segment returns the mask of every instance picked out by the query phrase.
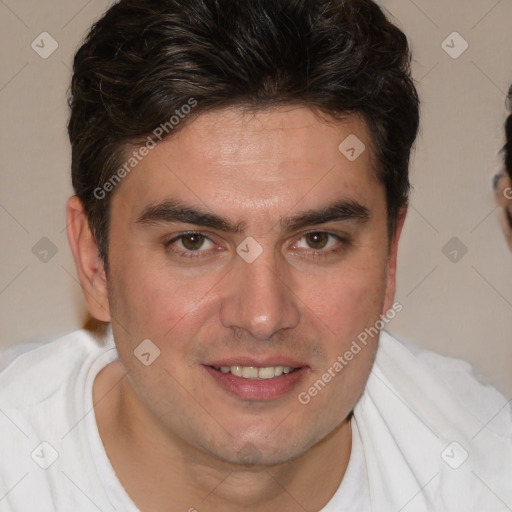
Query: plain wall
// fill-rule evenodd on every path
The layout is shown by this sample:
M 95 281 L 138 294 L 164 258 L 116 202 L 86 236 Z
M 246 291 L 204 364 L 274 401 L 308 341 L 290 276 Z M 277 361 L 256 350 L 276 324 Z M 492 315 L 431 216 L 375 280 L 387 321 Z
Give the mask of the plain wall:
M 512 78 L 512 3 L 508 0 L 384 0 L 381 4 L 408 36 L 413 52 L 413 71 L 422 101 L 422 127 L 411 166 L 411 180 L 414 188 L 399 253 L 396 299 L 404 308 L 387 329 L 396 336 L 447 355 L 465 358 L 485 377 L 512 398 L 512 258 L 501 232 L 490 181 L 501 163 L 497 155 L 503 144 L 503 123 L 506 116 L 505 95 Z M 103 0 L 77 1 L 6 0 L 0 4 L 1 52 L 0 99 L 1 121 L 0 227 L 2 235 L 0 283 L 0 348 L 29 341 L 47 341 L 82 326 L 87 314 L 65 234 L 65 201 L 72 192 L 70 181 L 70 151 L 66 132 L 67 112 L 66 93 L 70 82 L 72 57 L 88 28 L 111 3 Z M 59 45 L 49 58 L 42 59 L 30 45 L 35 39 L 41 53 L 52 47 L 43 32 L 48 32 Z M 441 47 L 444 40 L 452 53 L 462 48 L 463 41 L 451 33 L 458 32 L 470 46 L 455 60 Z

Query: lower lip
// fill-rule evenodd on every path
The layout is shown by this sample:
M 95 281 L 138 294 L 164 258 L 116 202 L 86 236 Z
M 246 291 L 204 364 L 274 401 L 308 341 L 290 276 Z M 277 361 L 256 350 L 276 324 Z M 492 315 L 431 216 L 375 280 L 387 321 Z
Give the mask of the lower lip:
M 307 367 L 300 368 L 290 373 L 269 379 L 247 379 L 236 376 L 230 373 L 224 373 L 208 366 L 203 366 L 206 370 L 215 380 L 222 387 L 229 392 L 242 399 L 267 401 L 275 399 L 291 391 L 305 376 L 307 372 Z

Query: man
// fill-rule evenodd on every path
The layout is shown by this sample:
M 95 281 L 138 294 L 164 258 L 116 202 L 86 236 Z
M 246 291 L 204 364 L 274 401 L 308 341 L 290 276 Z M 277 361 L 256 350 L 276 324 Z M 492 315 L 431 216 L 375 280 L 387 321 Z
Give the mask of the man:
M 407 40 L 371 0 L 251 0 L 123 0 L 113 6 L 93 28 L 75 57 L 69 130 L 73 153 L 72 176 L 76 195 L 68 201 L 68 237 L 90 314 L 112 328 L 103 341 L 82 330 L 16 358 L 1 375 L 0 506 L 2 511 L 276 511 L 409 511 L 508 510 L 512 505 L 512 450 L 510 410 L 504 397 L 463 373 L 460 377 L 471 398 L 464 403 L 437 374 L 382 329 L 402 306 L 393 302 L 397 247 L 407 208 L 409 154 L 418 129 L 418 99 L 410 77 Z
M 496 202 L 501 208 L 501 223 L 508 245 L 512 250 L 512 112 L 507 118 L 504 129 L 506 142 L 502 150 L 503 156 L 503 167 L 494 179 L 494 187 L 496 195 Z M 508 102 L 509 110 L 512 111 L 512 86 L 508 94 Z

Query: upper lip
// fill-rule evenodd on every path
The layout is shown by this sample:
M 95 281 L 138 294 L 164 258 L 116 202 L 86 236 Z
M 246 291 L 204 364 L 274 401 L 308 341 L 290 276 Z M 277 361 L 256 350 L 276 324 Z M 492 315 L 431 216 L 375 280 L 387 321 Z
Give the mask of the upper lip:
M 253 356 L 248 356 L 243 355 L 239 356 L 232 356 L 217 360 L 206 364 L 206 366 L 215 367 L 227 366 L 228 367 L 235 366 L 256 367 L 260 368 L 280 366 L 295 368 L 300 368 L 308 366 L 306 363 L 286 356 L 269 356 L 260 358 L 256 358 Z

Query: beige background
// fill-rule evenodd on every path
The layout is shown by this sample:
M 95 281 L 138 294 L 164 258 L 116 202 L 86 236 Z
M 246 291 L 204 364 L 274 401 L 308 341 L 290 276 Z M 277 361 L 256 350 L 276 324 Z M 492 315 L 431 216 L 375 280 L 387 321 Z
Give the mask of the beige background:
M 491 190 L 491 177 L 499 165 L 498 152 L 503 143 L 502 126 L 505 116 L 505 93 L 512 78 L 512 0 L 382 0 L 382 4 L 408 34 L 414 53 L 413 69 L 423 104 L 422 130 L 411 170 L 414 190 L 400 251 L 397 298 L 405 307 L 388 329 L 399 337 L 449 355 L 464 357 L 510 398 L 512 394 L 512 257 L 502 236 Z M 71 191 L 69 174 L 70 154 L 66 132 L 67 108 L 65 99 L 73 53 L 90 25 L 110 3 L 103 0 L 0 0 L 1 66 L 0 84 L 1 134 L 0 228 L 2 233 L 0 285 L 0 348 L 28 341 L 47 341 L 81 326 L 87 314 L 66 240 L 64 206 Z M 456 30 L 470 46 L 455 60 L 443 50 L 442 42 Z M 30 45 L 46 31 L 59 43 L 56 51 L 44 60 Z M 40 261 L 31 249 L 45 236 L 58 251 L 45 262 Z M 447 259 L 454 247 L 442 248 L 455 236 L 468 252 L 456 263 Z M 456 52 L 462 41 L 453 36 L 446 41 Z

